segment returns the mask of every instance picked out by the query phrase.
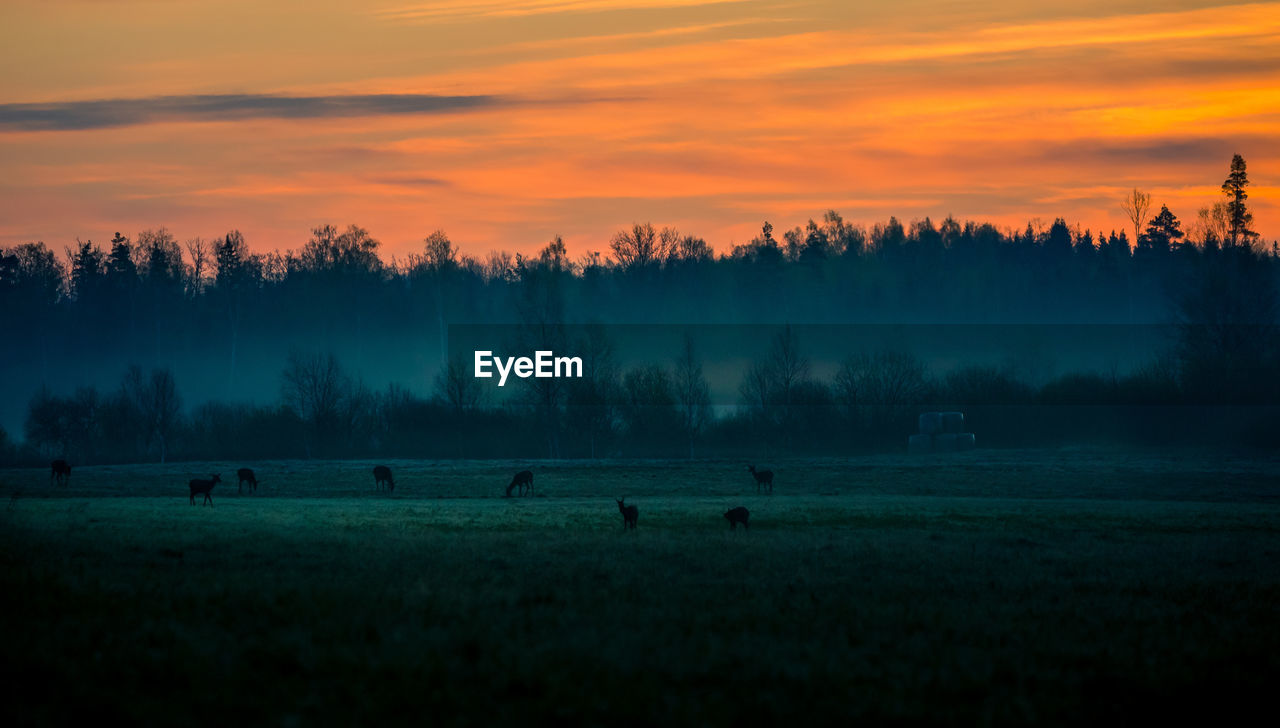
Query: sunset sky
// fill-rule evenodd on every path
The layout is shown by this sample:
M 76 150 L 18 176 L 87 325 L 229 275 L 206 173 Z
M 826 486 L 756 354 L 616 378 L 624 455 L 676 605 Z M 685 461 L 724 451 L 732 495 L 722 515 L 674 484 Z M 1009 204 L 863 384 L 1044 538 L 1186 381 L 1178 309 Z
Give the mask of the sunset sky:
M 58 251 L 78 237 L 105 244 L 113 234 L 166 226 L 181 240 L 241 229 L 254 250 L 301 247 L 315 225 L 358 223 L 383 242 L 385 255 L 415 252 L 431 231 L 443 228 L 466 254 L 535 250 L 560 233 L 574 254 L 605 249 L 611 233 L 639 220 L 703 236 L 720 252 L 751 238 L 765 219 L 783 230 L 834 209 L 856 224 L 952 215 L 1018 227 L 1060 216 L 1094 229 L 1128 228 L 1118 201 L 1137 186 L 1190 224 L 1199 208 L 1216 201 L 1233 152 L 1247 159 L 1256 229 L 1268 239 L 1280 237 L 1280 3 L 1224 4 L 1196 1 L 1071 0 L 974 2 L 813 0 L 364 0 L 4 0 L 0 22 L 0 246 L 41 239 Z

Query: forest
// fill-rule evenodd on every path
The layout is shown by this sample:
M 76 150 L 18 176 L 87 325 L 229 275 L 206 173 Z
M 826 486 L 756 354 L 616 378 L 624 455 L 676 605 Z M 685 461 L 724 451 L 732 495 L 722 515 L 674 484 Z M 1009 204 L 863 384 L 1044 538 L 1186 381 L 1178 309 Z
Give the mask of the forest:
M 533 254 L 463 255 L 443 230 L 426 235 L 420 251 L 401 258 L 380 256 L 380 244 L 365 227 L 320 225 L 299 248 L 254 253 L 240 231 L 182 240 L 163 227 L 114 237 L 105 245 L 79 240 L 59 252 L 39 241 L 0 250 L 1 372 L 0 459 L 21 464 L 60 455 L 82 462 L 285 457 L 689 457 L 749 453 L 846 453 L 900 447 L 922 408 L 948 407 L 969 411 L 985 445 L 1019 446 L 1086 439 L 1154 444 L 1189 443 L 1275 448 L 1268 422 L 1279 402 L 1277 324 L 1280 251 L 1251 228 L 1244 160 L 1236 156 L 1219 202 L 1185 225 L 1165 206 L 1152 215 L 1151 196 L 1135 189 L 1123 202 L 1134 229 L 1096 233 L 1060 218 L 1016 230 L 950 218 L 854 225 L 834 211 L 784 232 L 765 222 L 756 237 L 718 252 L 701 237 L 643 222 L 615 233 L 604 252 L 572 256 L 558 237 Z M 1160 327 L 1166 340 L 1106 369 L 1076 367 L 1065 360 L 1034 370 L 1012 356 L 994 360 L 933 359 L 907 347 L 856 347 L 817 357 L 812 351 L 858 326 L 994 327 Z M 502 398 L 478 385 L 455 341 L 459 327 L 498 325 L 586 353 L 588 374 L 581 380 L 527 382 Z M 682 345 L 646 361 L 619 356 L 620 340 L 630 325 L 670 327 Z M 738 367 L 699 335 L 710 326 L 758 331 Z

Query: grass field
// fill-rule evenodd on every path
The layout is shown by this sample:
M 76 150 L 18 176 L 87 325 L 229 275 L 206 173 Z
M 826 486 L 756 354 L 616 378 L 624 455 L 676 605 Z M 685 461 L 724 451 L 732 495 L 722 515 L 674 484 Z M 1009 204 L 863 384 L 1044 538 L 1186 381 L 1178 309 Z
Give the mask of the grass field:
M 77 467 L 67 487 L 50 486 L 48 470 L 0 471 L 0 583 L 4 596 L 2 665 L 11 695 L 0 716 L 5 725 L 50 724 L 84 716 L 141 724 L 364 725 L 377 722 L 451 724 L 532 723 L 635 725 L 854 720 L 879 724 L 998 724 L 1231 720 L 1260 705 L 1271 713 L 1280 667 L 1280 460 L 1209 455 L 1072 450 L 984 452 L 933 458 L 880 457 L 773 462 L 775 495 L 758 495 L 744 463 L 724 461 L 494 462 L 388 462 L 397 476 L 394 494 L 375 493 L 371 462 L 252 462 L 262 484 L 256 495 L 236 495 L 235 463 Z M 212 508 L 188 505 L 186 480 L 221 472 Z M 536 497 L 501 498 L 512 473 L 529 466 L 535 474 Z M 737 504 L 751 509 L 751 530 L 731 532 L 720 513 Z M 625 534 L 614 497 L 639 506 L 639 529 Z

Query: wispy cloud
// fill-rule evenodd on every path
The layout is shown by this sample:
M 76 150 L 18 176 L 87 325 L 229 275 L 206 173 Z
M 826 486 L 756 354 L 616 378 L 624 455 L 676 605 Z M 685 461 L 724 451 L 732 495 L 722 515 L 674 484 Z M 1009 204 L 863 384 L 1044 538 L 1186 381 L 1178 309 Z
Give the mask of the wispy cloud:
M 597 12 L 640 9 L 662 9 L 740 3 L 749 0 L 437 0 L 377 11 L 377 15 L 388 20 L 406 21 L 508 17 L 577 12 Z
M 220 94 L 168 96 L 127 99 L 109 99 L 48 103 L 18 103 L 0 104 L 0 130 L 23 131 L 51 131 L 96 129 L 165 122 L 231 121 L 253 119 L 315 119 L 387 115 L 440 114 L 500 105 L 510 102 L 503 97 L 480 95 L 381 94 L 373 95 L 291 96 L 265 94 Z

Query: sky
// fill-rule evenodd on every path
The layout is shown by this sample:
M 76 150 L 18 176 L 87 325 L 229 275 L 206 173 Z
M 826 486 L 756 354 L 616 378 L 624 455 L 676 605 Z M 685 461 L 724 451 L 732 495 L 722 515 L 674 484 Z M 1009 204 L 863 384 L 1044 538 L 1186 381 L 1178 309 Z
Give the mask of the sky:
M 782 231 L 834 209 L 855 224 L 952 216 L 1019 228 L 1060 217 L 1094 230 L 1128 228 L 1119 200 L 1134 186 L 1190 224 L 1199 209 L 1217 201 L 1233 153 L 1247 159 L 1255 229 L 1269 239 L 1280 237 L 1280 3 L 1103 0 L 974 2 L 823 0 L 276 0 L 3 0 L 0 23 L 0 247 L 39 239 L 59 251 L 79 238 L 105 244 L 114 233 L 166 227 L 181 240 L 241 230 L 254 250 L 301 248 L 314 226 L 359 224 L 382 242 L 384 256 L 416 253 L 427 235 L 440 228 L 467 254 L 535 251 L 560 234 L 573 254 L 607 250 L 610 235 L 639 221 L 702 236 L 722 253 L 756 235 L 765 219 Z

